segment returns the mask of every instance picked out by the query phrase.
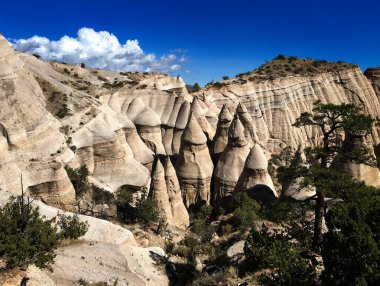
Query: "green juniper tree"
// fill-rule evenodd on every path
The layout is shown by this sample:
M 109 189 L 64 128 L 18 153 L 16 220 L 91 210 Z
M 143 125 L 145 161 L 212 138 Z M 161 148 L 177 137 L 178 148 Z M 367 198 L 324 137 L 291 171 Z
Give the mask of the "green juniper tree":
M 55 255 L 54 251 L 58 247 L 61 240 L 65 238 L 72 239 L 77 239 L 87 232 L 88 226 L 87 222 L 80 222 L 77 215 L 71 216 L 60 215 L 57 223 L 56 217 L 48 219 L 40 214 L 38 207 L 32 206 L 32 201 L 25 194 L 23 187 L 21 178 L 21 195 L 16 197 L 12 197 L 8 203 L 0 209 L 0 258 L 4 259 L 8 269 L 19 267 L 24 269 L 33 264 L 40 268 L 44 268 L 54 262 Z M 56 224 L 60 226 L 61 229 L 59 233 Z
M 325 194 L 332 189 L 325 177 L 330 174 L 331 168 L 329 168 L 334 158 L 341 157 L 352 162 L 367 162 L 370 158 L 366 149 L 347 150 L 344 146 L 344 136 L 357 135 L 364 136 L 370 133 L 373 122 L 373 119 L 369 116 L 364 114 L 360 108 L 352 104 L 324 104 L 317 100 L 311 113 L 307 112 L 302 113 L 293 125 L 296 127 L 314 127 L 320 136 L 320 140 L 316 141 L 314 147 L 305 148 L 305 152 L 307 157 L 308 168 L 298 162 L 299 167 L 291 165 L 280 170 L 280 177 L 286 177 L 293 173 L 293 177 L 304 177 L 305 185 L 307 184 L 316 187 L 315 219 L 314 224 L 312 246 L 312 250 L 318 253 L 321 251 L 322 241 L 322 223 L 325 212 Z

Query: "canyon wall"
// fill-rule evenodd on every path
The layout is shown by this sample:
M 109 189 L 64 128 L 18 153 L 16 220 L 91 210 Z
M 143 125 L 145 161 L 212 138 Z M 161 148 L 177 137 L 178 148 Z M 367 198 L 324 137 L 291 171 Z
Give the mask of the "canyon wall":
M 225 208 L 234 192 L 244 190 L 253 197 L 263 200 L 273 199 L 279 195 L 267 170 L 269 156 L 287 146 L 293 147 L 313 145 L 321 139 L 314 128 L 296 128 L 291 125 L 302 112 L 311 111 L 314 101 L 319 100 L 325 103 L 355 103 L 378 121 L 380 106 L 378 98 L 378 72 L 366 73 L 371 82 L 356 68 L 352 67 L 330 72 L 285 77 L 260 81 L 230 79 L 190 94 L 181 78 L 158 73 L 123 73 L 90 69 L 53 62 L 43 62 L 36 57 L 14 52 L 5 39 L 0 37 L 0 175 L 0 188 L 16 194 L 20 192 L 21 174 L 25 188 L 33 196 L 51 205 L 66 209 L 74 208 L 75 192 L 63 166 L 75 168 L 86 165 L 90 174 L 89 179 L 95 185 L 111 192 L 117 192 L 122 186 L 143 187 L 150 188 L 150 196 L 160 204 L 171 226 L 185 228 L 190 224 L 186 208 L 209 203 Z M 376 123 L 368 140 L 375 152 L 380 141 L 378 125 Z M 360 174 L 360 178 L 367 179 L 367 175 Z M 373 186 L 379 183 L 368 180 Z M 356 173 L 363 168 L 354 168 Z

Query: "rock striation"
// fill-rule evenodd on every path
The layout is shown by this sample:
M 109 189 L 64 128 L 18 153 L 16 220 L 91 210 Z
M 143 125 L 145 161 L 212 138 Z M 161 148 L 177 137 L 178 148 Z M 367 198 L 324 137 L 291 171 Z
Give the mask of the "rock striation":
M 380 111 L 380 104 L 377 96 L 370 82 L 357 67 L 350 67 L 332 72 L 324 72 L 305 75 L 281 77 L 270 80 L 252 81 L 249 76 L 223 81 L 222 87 L 211 86 L 201 91 L 203 96 L 220 108 L 225 104 L 230 105 L 239 102 L 244 105 L 255 122 L 254 126 L 260 140 L 270 152 L 278 152 L 282 145 L 296 148 L 300 145 L 315 145 L 316 129 L 296 128 L 292 126 L 296 118 L 303 112 L 311 112 L 313 104 L 317 99 L 323 102 L 339 104 L 345 102 L 355 103 L 364 108 L 367 113 L 376 119 Z M 373 145 L 379 144 L 379 131 L 377 126 L 372 133 Z

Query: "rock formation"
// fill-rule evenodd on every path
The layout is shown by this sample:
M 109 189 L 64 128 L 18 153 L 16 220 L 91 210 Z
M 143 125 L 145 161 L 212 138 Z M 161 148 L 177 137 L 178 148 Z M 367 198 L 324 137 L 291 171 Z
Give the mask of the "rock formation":
M 258 74 L 250 73 L 209 86 L 196 93 L 189 94 L 182 79 L 158 73 L 123 73 L 90 69 L 54 62 L 45 62 L 33 56 L 15 52 L 4 38 L 0 36 L 0 99 L 2 103 L 0 115 L 0 188 L 19 194 L 19 181 L 22 172 L 24 185 L 32 195 L 50 204 L 64 208 L 76 197 L 63 167 L 67 165 L 74 168 L 85 164 L 90 172 L 90 179 L 105 189 L 115 192 L 123 185 L 139 187 L 149 186 L 154 156 L 169 156 L 175 167 L 175 171 L 164 164 L 170 175 L 163 172 L 174 226 L 184 227 L 188 225 L 188 218 L 179 199 L 180 193 L 187 207 L 203 202 L 210 203 L 210 188 L 213 172 L 216 184 L 221 191 L 219 198 L 231 193 L 237 180 L 235 190 L 242 189 L 251 190 L 262 183 L 275 195 L 265 164 L 270 153 L 279 152 L 283 146 L 311 146 L 320 139 L 314 128 L 295 128 L 291 125 L 302 112 L 311 111 L 314 102 L 319 99 L 323 102 L 336 103 L 349 102 L 358 104 L 374 118 L 378 119 L 380 113 L 378 69 L 369 69 L 366 73 L 368 79 L 353 65 L 333 65 L 336 70 L 326 69 L 316 73 L 282 74 L 277 77 L 261 77 L 257 80 Z M 350 166 L 351 173 L 373 185 L 377 184 L 377 168 L 369 170 Z M 369 137 L 367 145 L 380 146 L 379 128 L 376 124 Z M 232 119 L 229 109 L 236 107 L 238 119 L 229 140 L 228 132 Z M 252 149 L 241 171 L 248 145 Z M 241 139 L 241 124 L 243 128 L 247 145 Z M 178 188 L 174 173 L 177 172 L 181 193 Z M 380 147 L 376 148 L 376 155 L 380 154 Z M 156 170 L 159 174 L 162 186 L 162 174 Z
M 239 103 L 236 109 L 236 113 L 238 116 L 244 127 L 244 132 L 246 139 L 252 147 L 258 140 L 258 138 L 255 131 L 255 127 L 254 127 L 252 118 L 247 109 L 243 103 L 239 102 Z
M 236 113 L 234 119 L 231 124 L 228 133 L 228 144 L 221 155 L 214 172 L 215 183 L 214 192 L 213 205 L 217 208 L 222 207 L 227 210 L 237 183 L 242 173 L 244 166 L 246 160 L 250 150 L 249 145 L 245 137 L 244 128 L 237 114 Z
M 208 140 L 212 140 L 215 134 L 215 131 L 206 118 L 206 116 L 207 110 L 203 109 L 201 106 L 200 102 L 197 97 L 194 97 L 191 106 L 191 110 L 193 114 L 193 115 L 198 122 L 204 132 L 207 136 Z
M 167 191 L 168 191 L 169 201 L 173 218 L 173 225 L 181 229 L 185 229 L 190 225 L 189 219 L 189 215 L 187 211 L 182 198 L 182 194 L 180 186 L 176 172 L 173 166 L 169 157 L 166 157 L 164 161 L 165 179 Z
M 228 141 L 228 132 L 231 122 L 233 118 L 230 112 L 227 107 L 227 105 L 223 105 L 218 117 L 218 121 L 216 131 L 213 142 L 212 143 L 212 154 L 214 155 L 222 153 L 225 148 L 226 148 Z
M 378 68 L 368 68 L 364 73 L 364 75 L 368 78 L 371 83 L 374 90 L 379 99 L 380 97 L 380 67 L 376 67 Z
M 62 163 L 58 162 L 53 162 L 46 165 L 37 164 L 37 166 L 30 165 L 28 171 L 26 174 L 28 181 L 34 181 L 34 185 L 30 185 L 28 188 L 29 195 L 34 198 L 36 198 L 48 204 L 64 210 L 72 210 L 74 206 L 75 191 L 63 167 Z
M 371 84 L 357 67 L 347 67 L 331 72 L 324 72 L 306 75 L 291 76 L 272 79 L 266 79 L 259 81 L 252 80 L 249 74 L 244 76 L 223 81 L 223 87 L 210 86 L 200 92 L 211 102 L 216 104 L 220 108 L 225 104 L 243 103 L 252 117 L 261 116 L 260 122 L 265 126 L 261 127 L 255 120 L 256 133 L 262 128 L 267 135 L 258 135 L 259 139 L 270 152 L 278 152 L 283 144 L 295 148 L 300 145 L 312 145 L 317 131 L 311 128 L 296 128 L 292 126 L 296 118 L 303 112 L 310 112 L 316 99 L 324 102 L 337 104 L 345 102 L 354 103 L 364 108 L 367 113 L 376 119 L 380 111 L 380 104 Z M 373 130 L 372 135 L 373 144 L 377 146 L 380 142 L 378 127 Z
M 209 204 L 210 200 L 210 184 L 213 171 L 213 165 L 207 145 L 207 139 L 195 117 L 191 114 L 185 130 L 182 135 L 180 151 L 176 168 L 184 199 L 185 205 L 188 207 L 193 207 L 200 204 Z
M 149 196 L 150 196 L 157 202 L 162 215 L 164 216 L 165 220 L 168 225 L 173 225 L 174 221 L 173 218 L 173 214 L 169 199 L 169 196 L 166 183 L 164 169 L 159 159 L 158 158 L 154 165 L 154 168 L 152 174 L 152 180 L 150 192 Z
M 371 144 L 368 144 L 368 138 L 366 139 L 364 135 L 360 134 L 347 134 L 342 147 L 345 154 L 345 157 L 340 156 L 335 158 L 335 159 L 332 163 L 332 167 L 338 170 L 346 172 L 355 178 L 359 180 L 364 181 L 368 184 L 377 188 L 380 188 L 380 172 L 376 165 L 375 155 Z M 372 165 L 357 162 L 350 160 L 350 157 L 363 157 L 363 154 L 369 154 L 370 157 L 364 156 L 363 160 L 367 157 L 368 161 L 372 161 Z
M 247 158 L 242 175 L 236 185 L 236 191 L 245 191 L 251 197 L 261 201 L 267 201 L 275 199 L 278 195 L 276 191 L 271 178 L 267 170 L 268 166 L 268 160 L 259 144 L 255 144 L 251 149 Z

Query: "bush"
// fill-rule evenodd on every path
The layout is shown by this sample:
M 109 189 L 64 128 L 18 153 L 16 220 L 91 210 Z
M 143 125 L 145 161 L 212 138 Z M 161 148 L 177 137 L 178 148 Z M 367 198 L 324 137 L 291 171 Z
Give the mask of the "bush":
M 326 224 L 329 230 L 324 236 L 324 245 L 322 253 L 325 268 L 324 277 L 324 281 L 326 285 L 379 285 L 380 281 L 380 228 L 379 224 L 380 218 L 380 194 L 379 190 L 366 186 L 361 183 L 357 183 L 352 190 L 345 190 L 347 198 L 343 201 L 336 203 L 326 215 Z
M 116 199 L 118 204 L 125 207 L 126 204 L 134 202 L 133 201 L 133 193 L 126 185 L 122 186 L 116 194 Z
M 89 189 L 89 185 L 87 179 L 89 172 L 86 166 L 84 165 L 77 169 L 73 169 L 69 167 L 65 167 L 67 173 L 70 180 L 73 185 L 77 197 L 82 197 L 84 193 L 86 193 Z
M 0 211 L 0 257 L 5 260 L 8 269 L 16 267 L 26 268 L 30 264 L 34 264 L 41 269 L 53 262 L 55 256 L 54 251 L 57 247 L 59 243 L 59 236 L 57 232 L 57 228 L 54 226 L 55 218 L 48 220 L 43 220 L 44 217 L 41 217 L 38 208 L 32 208 L 29 201 L 25 202 L 25 196 L 13 198 Z
M 290 242 L 288 237 L 284 233 L 272 231 L 271 234 L 266 227 L 261 230 L 262 231 L 253 230 L 246 242 L 244 248 L 244 252 L 246 256 L 246 265 L 249 270 L 258 271 L 258 270 L 271 269 L 259 275 L 259 279 L 260 285 L 314 285 L 315 277 L 315 273 L 312 266 L 308 262 L 308 261 L 302 258 L 296 244 Z
M 67 104 L 65 103 L 61 106 L 60 107 L 58 111 L 57 110 L 56 116 L 61 119 L 68 115 L 69 114 L 69 110 Z
M 200 90 L 201 89 L 198 83 L 195 83 L 192 87 L 193 91 L 196 92 Z
M 277 55 L 278 56 L 274 59 L 279 60 L 284 60 L 287 58 L 282 54 L 281 54 Z
M 79 219 L 78 215 L 69 216 L 61 214 L 58 215 L 59 219 L 57 223 L 60 228 L 61 229 L 59 234 L 62 240 L 63 239 L 73 239 L 75 240 L 84 235 L 87 231 L 89 226 L 87 222 L 81 222 Z
M 210 225 L 210 218 L 212 211 L 212 207 L 209 205 L 203 205 L 196 213 L 193 221 L 192 228 L 193 232 L 197 235 L 203 240 L 205 241 L 209 240 L 214 232 L 214 228 Z
M 92 194 L 92 198 L 96 204 L 108 204 L 112 203 L 114 199 L 114 195 L 108 191 L 96 186 L 92 184 L 91 188 L 92 188 L 93 193 Z
M 258 218 L 258 213 L 260 209 L 259 203 L 255 200 L 251 198 L 244 192 L 239 192 L 235 195 L 233 204 L 236 207 L 233 213 L 233 220 L 234 226 L 243 231 L 248 229 L 254 226 Z
M 222 76 L 223 80 L 228 80 L 230 78 L 227 76 L 223 76 L 223 78 Z
M 141 198 L 137 201 L 136 205 L 136 209 L 135 212 L 137 221 L 138 221 L 146 225 L 151 223 L 154 222 L 158 222 L 160 217 L 160 214 L 157 202 L 152 199 L 153 198 L 147 197 L 146 192 L 144 192 Z

